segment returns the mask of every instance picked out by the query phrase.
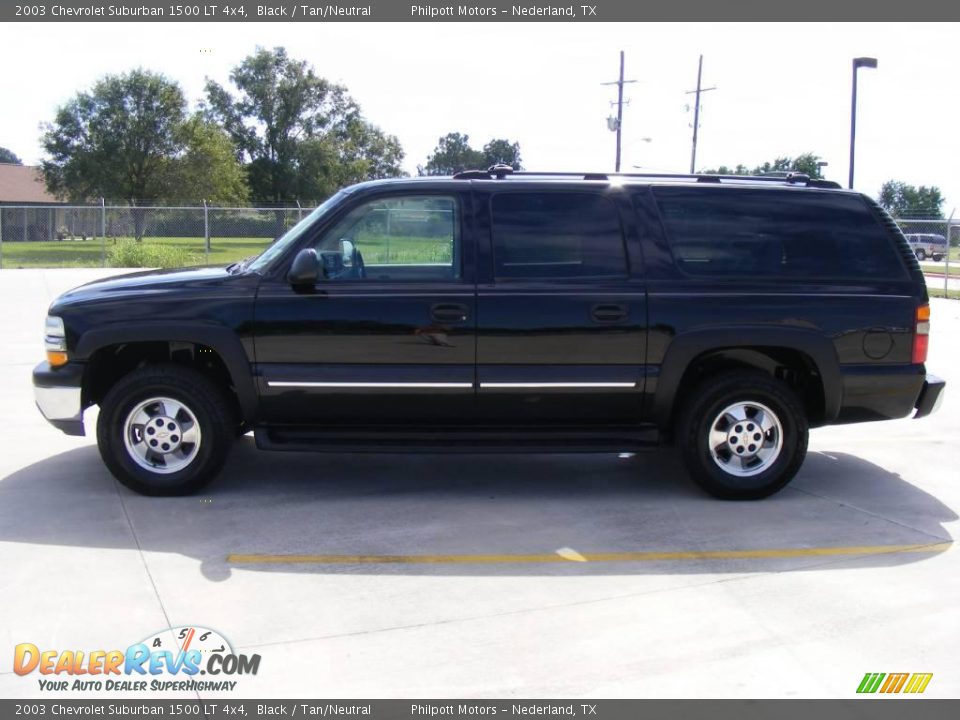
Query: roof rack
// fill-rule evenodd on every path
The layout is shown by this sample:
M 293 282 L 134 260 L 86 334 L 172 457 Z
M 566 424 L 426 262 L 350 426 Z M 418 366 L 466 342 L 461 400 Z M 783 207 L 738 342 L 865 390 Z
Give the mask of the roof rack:
M 468 170 L 454 174 L 453 179 L 494 179 L 503 180 L 506 176 L 532 178 L 537 177 L 578 179 L 596 181 L 606 181 L 612 178 L 650 178 L 674 180 L 686 179 L 706 183 L 719 183 L 727 181 L 770 182 L 776 183 L 799 184 L 809 187 L 840 189 L 840 185 L 836 182 L 822 179 L 813 179 L 805 173 L 790 172 L 773 175 L 735 175 L 656 173 L 617 173 L 595 172 L 552 172 L 516 171 L 508 165 L 495 165 L 485 170 Z

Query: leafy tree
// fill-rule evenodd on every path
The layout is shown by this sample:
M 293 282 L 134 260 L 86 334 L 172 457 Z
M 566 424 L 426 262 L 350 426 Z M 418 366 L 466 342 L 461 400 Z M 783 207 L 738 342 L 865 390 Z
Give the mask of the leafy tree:
M 171 181 L 167 163 L 182 149 L 181 127 L 185 120 L 186 101 L 179 85 L 159 74 L 137 68 L 129 73 L 102 77 L 89 92 L 81 92 L 57 110 L 54 121 L 46 124 L 42 142 L 48 157 L 41 165 L 47 188 L 56 195 L 76 200 L 98 197 L 125 199 L 133 206 L 165 197 Z M 136 239 L 142 238 L 144 226 L 144 211 L 132 210 Z
M 918 187 L 896 180 L 889 180 L 883 184 L 879 194 L 878 201 L 892 216 L 900 218 L 943 218 L 942 205 L 944 201 L 940 189 L 934 186 L 928 187 L 922 185 Z
M 484 146 L 483 150 L 484 162 L 487 167 L 497 164 L 503 164 L 510 165 L 515 170 L 522 169 L 520 153 L 520 146 L 518 142 L 511 143 L 508 139 L 493 139 Z
M 808 152 L 793 158 L 782 156 L 748 170 L 746 165 L 739 164 L 733 168 L 723 165 L 716 169 L 704 170 L 703 174 L 725 174 L 748 175 L 759 175 L 777 172 L 796 172 L 805 174 L 814 179 L 822 179 L 821 168 L 818 164 L 823 159 L 818 155 Z
M 450 175 L 470 169 L 479 169 L 487 167 L 484 154 L 471 148 L 468 135 L 455 132 L 451 132 L 440 138 L 432 154 L 428 157 L 426 165 L 422 170 L 420 174 L 433 175 Z
M 22 160 L 12 151 L 4 147 L 0 147 L 0 163 L 22 165 Z
M 481 152 L 470 147 L 468 135 L 456 132 L 452 132 L 440 138 L 433 152 L 428 158 L 426 165 L 418 168 L 420 175 L 449 175 L 469 169 L 484 169 L 495 164 L 508 164 L 516 170 L 521 169 L 520 144 L 506 139 L 493 139 L 484 146 Z
M 248 180 L 253 198 L 260 203 L 279 203 L 301 200 L 310 202 L 322 200 L 339 186 L 363 180 L 401 175 L 402 149 L 396 137 L 384 133 L 363 118 L 359 107 L 344 88 L 318 76 L 306 62 L 290 58 L 284 48 L 259 49 L 231 71 L 230 80 L 236 89 L 235 93 L 208 79 L 205 111 L 208 119 L 217 122 L 231 137 L 237 148 L 239 159 L 247 163 Z
M 179 141 L 183 148 L 177 156 L 168 160 L 166 168 L 167 184 L 164 195 L 166 200 L 195 202 L 202 198 L 209 203 L 242 204 L 249 200 L 249 192 L 244 169 L 236 157 L 236 150 L 229 135 L 216 125 L 196 114 L 179 127 Z

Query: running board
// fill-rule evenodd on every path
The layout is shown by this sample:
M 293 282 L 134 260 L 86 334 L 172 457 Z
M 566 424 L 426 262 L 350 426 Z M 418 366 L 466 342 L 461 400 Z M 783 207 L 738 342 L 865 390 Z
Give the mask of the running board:
M 336 452 L 412 453 L 587 453 L 630 452 L 658 447 L 659 435 L 655 427 L 629 427 L 589 428 L 564 427 L 552 428 L 481 428 L 400 430 L 387 428 L 353 429 L 314 427 L 308 428 L 275 426 L 256 429 L 254 433 L 257 447 L 264 450 Z

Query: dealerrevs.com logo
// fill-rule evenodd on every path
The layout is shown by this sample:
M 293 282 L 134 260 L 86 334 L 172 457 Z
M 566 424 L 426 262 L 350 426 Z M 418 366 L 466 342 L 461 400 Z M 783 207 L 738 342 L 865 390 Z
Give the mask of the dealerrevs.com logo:
M 259 654 L 248 655 L 235 653 L 229 642 L 216 631 L 198 626 L 185 626 L 163 630 L 122 650 L 67 650 L 43 649 L 32 643 L 19 643 L 14 650 L 14 671 L 22 677 L 37 673 L 40 691 L 233 691 L 238 683 L 237 676 L 257 674 L 261 658 Z

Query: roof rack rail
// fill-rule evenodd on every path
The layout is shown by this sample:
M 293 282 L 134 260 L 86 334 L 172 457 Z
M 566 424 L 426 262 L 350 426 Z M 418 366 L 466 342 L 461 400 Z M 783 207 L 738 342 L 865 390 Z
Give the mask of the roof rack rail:
M 676 180 L 692 180 L 705 183 L 720 183 L 724 181 L 767 182 L 794 184 L 803 184 L 809 187 L 840 189 L 840 185 L 836 182 L 822 179 L 815 179 L 804 173 L 794 172 L 781 172 L 757 175 L 708 174 L 686 173 L 632 173 L 533 171 L 517 171 L 507 165 L 495 165 L 485 170 L 466 170 L 453 175 L 453 179 L 503 179 L 507 176 L 529 178 L 543 177 L 548 178 L 566 178 L 596 181 L 606 181 L 612 178 L 642 178 Z

